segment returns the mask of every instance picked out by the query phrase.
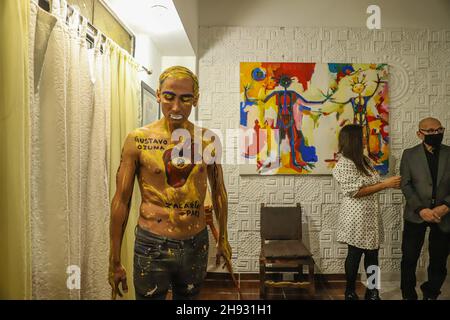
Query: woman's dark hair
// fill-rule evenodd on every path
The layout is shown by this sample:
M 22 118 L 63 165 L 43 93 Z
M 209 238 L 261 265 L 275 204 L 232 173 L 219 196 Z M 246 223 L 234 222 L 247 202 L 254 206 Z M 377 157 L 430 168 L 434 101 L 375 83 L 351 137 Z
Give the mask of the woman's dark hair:
M 353 161 L 355 164 L 359 172 L 366 175 L 366 176 L 370 176 L 371 167 L 368 159 L 364 156 L 363 149 L 363 134 L 362 127 L 359 125 L 350 124 L 352 125 L 347 125 L 342 128 L 339 135 L 339 146 L 338 144 L 339 151 L 343 156 Z

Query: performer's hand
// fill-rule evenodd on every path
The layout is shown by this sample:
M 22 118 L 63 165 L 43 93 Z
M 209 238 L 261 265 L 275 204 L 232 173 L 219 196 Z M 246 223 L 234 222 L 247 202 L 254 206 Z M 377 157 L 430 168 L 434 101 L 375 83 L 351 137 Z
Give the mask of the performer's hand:
M 219 266 L 221 261 L 222 256 L 225 260 L 225 257 L 221 246 L 217 245 L 216 252 L 216 266 Z M 221 267 L 223 268 L 225 265 L 225 264 Z
M 426 222 L 439 223 L 440 221 L 440 216 L 435 212 L 431 209 L 427 208 L 420 210 L 419 214 L 423 220 L 428 221 Z
M 126 271 L 124 267 L 120 264 L 115 266 L 110 266 L 109 273 L 109 284 L 111 285 L 112 289 L 112 299 L 115 300 L 117 296 L 117 294 L 121 297 L 123 297 L 123 295 L 119 288 L 119 284 L 121 283 L 123 292 L 127 294 L 128 290 L 126 275 Z

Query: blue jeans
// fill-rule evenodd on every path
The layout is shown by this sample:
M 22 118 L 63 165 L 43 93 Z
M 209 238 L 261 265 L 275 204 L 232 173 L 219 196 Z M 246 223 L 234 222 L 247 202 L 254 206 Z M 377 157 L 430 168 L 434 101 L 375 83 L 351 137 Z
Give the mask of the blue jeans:
M 169 289 L 171 287 L 174 300 L 188 300 L 196 298 L 200 291 L 201 286 L 206 275 L 209 243 L 208 238 L 208 233 L 206 228 L 191 238 L 184 240 L 176 240 L 163 237 L 154 234 L 138 226 L 135 231 L 136 237 L 134 251 L 134 281 L 136 300 L 164 300 Z

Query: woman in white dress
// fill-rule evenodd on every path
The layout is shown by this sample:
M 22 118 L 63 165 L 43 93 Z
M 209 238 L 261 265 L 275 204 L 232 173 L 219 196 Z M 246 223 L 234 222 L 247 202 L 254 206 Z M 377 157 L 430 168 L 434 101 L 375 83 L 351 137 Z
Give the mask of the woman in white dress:
M 376 193 L 387 188 L 399 188 L 401 177 L 396 176 L 381 180 L 379 174 L 373 167 L 369 158 L 364 155 L 363 133 L 361 125 L 348 125 L 342 128 L 339 137 L 339 149 L 340 157 L 333 171 L 334 178 L 338 181 L 343 193 L 343 197 L 339 213 L 337 233 L 337 241 L 348 244 L 348 252 L 345 264 L 346 283 L 345 300 L 359 300 L 355 290 L 355 286 L 359 265 L 363 253 L 366 272 L 371 265 L 378 266 L 378 252 L 383 236 L 383 230 L 378 200 Z M 367 288 L 364 299 L 371 300 L 380 300 L 377 288 L 371 289 Z

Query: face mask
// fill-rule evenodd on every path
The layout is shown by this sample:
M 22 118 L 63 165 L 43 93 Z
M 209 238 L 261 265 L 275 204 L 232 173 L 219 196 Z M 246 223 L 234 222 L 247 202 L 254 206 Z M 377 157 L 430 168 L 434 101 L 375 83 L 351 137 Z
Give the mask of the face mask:
M 439 133 L 441 134 L 437 134 L 425 135 L 424 138 L 424 142 L 434 148 L 438 147 L 441 145 L 443 138 L 443 133 Z

